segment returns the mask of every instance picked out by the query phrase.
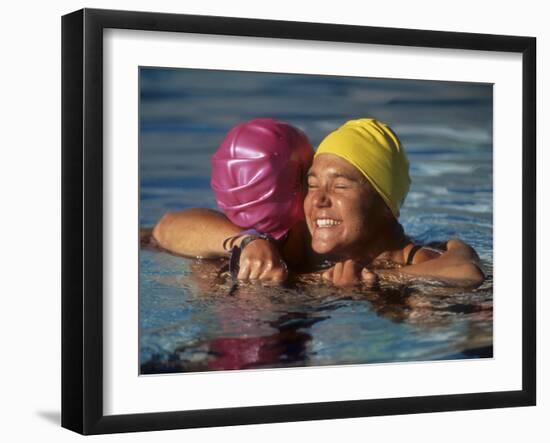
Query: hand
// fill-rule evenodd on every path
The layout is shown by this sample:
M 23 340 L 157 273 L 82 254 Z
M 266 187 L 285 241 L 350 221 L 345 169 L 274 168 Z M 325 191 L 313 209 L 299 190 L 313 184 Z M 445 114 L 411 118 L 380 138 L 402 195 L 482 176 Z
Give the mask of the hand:
M 378 283 L 378 279 L 377 275 L 359 263 L 351 259 L 349 259 L 343 262 L 339 262 L 334 266 L 321 274 L 323 279 L 330 282 L 339 287 L 356 285 L 361 283 L 368 287 L 373 287 Z
M 262 280 L 260 281 L 279 283 L 285 281 L 288 275 L 288 271 L 286 265 L 280 256 L 279 252 L 274 244 L 267 240 L 261 239 L 256 239 L 248 244 L 241 252 L 240 261 L 240 268 L 237 278 L 240 280 Z

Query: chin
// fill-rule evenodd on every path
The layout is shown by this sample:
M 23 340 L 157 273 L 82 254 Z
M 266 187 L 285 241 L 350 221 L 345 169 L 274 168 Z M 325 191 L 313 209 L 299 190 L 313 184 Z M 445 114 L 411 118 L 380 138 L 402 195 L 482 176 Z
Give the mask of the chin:
M 340 260 L 344 260 L 355 257 L 353 251 L 348 245 L 341 245 L 322 242 L 312 242 L 312 250 L 317 254 L 330 256 L 334 259 Z
M 313 242 L 312 244 L 312 248 L 315 253 L 320 254 L 328 254 L 332 253 L 334 248 L 331 245 L 324 242 Z

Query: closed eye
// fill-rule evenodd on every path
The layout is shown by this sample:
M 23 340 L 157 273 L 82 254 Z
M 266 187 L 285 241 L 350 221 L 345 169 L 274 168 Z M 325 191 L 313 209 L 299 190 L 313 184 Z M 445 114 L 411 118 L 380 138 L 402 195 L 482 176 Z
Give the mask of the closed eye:
M 336 189 L 349 189 L 353 184 L 354 183 L 347 180 L 339 179 L 340 180 L 335 181 L 333 187 Z
M 310 176 L 307 181 L 307 186 L 310 190 L 312 188 L 316 188 L 318 187 L 317 180 L 314 178 Z

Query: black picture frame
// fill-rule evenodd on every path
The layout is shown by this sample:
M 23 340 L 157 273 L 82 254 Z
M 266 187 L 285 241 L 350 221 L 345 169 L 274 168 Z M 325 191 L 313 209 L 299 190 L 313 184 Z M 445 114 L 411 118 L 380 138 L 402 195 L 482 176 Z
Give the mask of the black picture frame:
M 536 88 L 536 38 L 525 37 L 356 26 L 173 14 L 83 9 L 64 16 L 62 20 L 62 426 L 83 434 L 95 434 L 310 420 L 494 408 L 536 405 Z M 121 415 L 105 415 L 103 411 L 103 297 L 103 146 L 103 31 L 109 28 L 270 38 L 362 43 L 432 48 L 447 48 L 518 53 L 522 55 L 523 84 L 522 113 L 522 172 L 523 194 L 522 221 L 522 390 L 512 391 L 313 403 L 276 405 Z

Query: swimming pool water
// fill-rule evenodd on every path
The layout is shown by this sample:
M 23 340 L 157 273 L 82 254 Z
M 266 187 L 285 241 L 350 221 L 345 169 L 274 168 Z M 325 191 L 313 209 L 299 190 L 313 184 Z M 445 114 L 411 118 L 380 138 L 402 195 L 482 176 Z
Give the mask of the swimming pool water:
M 348 119 L 369 116 L 385 121 L 396 131 L 406 149 L 411 165 L 412 185 L 400 218 L 406 232 L 419 242 L 441 241 L 457 236 L 474 247 L 482 259 L 488 278 L 480 288 L 463 292 L 420 281 L 407 287 L 385 284 L 375 291 L 334 288 L 312 278 L 298 278 L 281 287 L 246 283 L 231 292 L 231 282 L 219 272 L 222 261 L 199 261 L 148 250 L 140 251 L 140 288 L 139 297 L 140 361 L 142 374 L 211 370 L 370 363 L 492 357 L 493 328 L 492 253 L 492 85 L 482 84 L 305 76 L 148 68 L 140 70 L 140 227 L 151 227 L 165 212 L 192 207 L 216 207 L 209 185 L 211 156 L 226 133 L 236 123 L 256 117 L 273 117 L 303 128 L 315 147 L 324 135 Z

